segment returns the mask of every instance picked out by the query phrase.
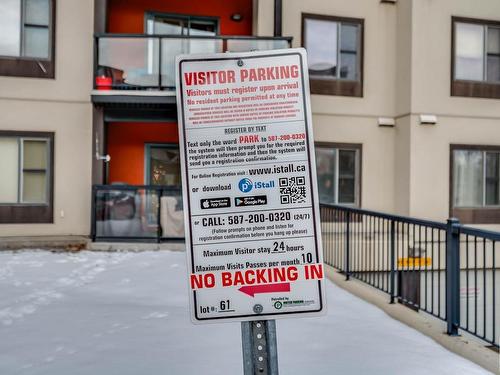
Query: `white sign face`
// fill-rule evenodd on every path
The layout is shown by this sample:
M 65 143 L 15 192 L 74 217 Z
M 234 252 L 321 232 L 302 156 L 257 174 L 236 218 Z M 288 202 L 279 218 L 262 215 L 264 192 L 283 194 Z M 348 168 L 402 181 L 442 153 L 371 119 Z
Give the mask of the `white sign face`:
M 325 306 L 320 222 L 309 95 L 306 54 L 304 49 L 204 55 L 182 55 L 177 58 L 177 93 L 187 252 L 192 321 L 196 323 L 224 320 L 259 320 L 298 315 L 310 316 L 324 312 Z

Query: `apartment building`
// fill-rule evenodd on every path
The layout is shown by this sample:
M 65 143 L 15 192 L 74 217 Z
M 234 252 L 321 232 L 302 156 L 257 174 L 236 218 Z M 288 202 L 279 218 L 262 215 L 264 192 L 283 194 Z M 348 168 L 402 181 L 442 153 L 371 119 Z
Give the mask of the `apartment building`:
M 67 0 L 63 1 L 1 0 L 0 8 L 0 236 L 84 235 L 89 233 L 91 188 L 92 106 L 89 94 L 92 88 L 93 22 L 93 1 Z
M 90 235 L 97 240 L 157 240 L 179 238 L 183 236 L 174 74 L 174 57 L 180 53 L 201 53 L 303 47 L 308 50 L 312 108 L 321 201 L 438 220 L 453 216 L 466 223 L 490 226 L 500 223 L 500 2 L 493 0 L 375 0 L 352 1 L 298 0 L 177 1 L 129 0 L 4 0 L 0 6 L 0 161 L 0 236 L 67 235 Z

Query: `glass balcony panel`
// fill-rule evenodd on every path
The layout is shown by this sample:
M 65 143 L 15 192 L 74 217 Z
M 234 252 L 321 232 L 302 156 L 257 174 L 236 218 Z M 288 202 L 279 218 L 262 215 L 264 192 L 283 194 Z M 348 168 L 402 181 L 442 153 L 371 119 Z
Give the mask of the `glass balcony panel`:
M 131 90 L 157 89 L 162 88 L 175 89 L 175 56 L 182 54 L 200 54 L 219 53 L 227 51 L 240 52 L 258 50 L 283 49 L 289 48 L 289 40 L 261 39 L 211 38 L 193 37 L 183 38 L 179 37 L 151 36 L 131 36 L 115 37 L 103 36 L 98 38 L 98 57 L 95 84 L 97 89 L 106 90 L 110 89 Z
M 159 40 L 155 38 L 134 38 L 130 37 L 118 38 L 109 38 L 103 37 L 99 39 L 97 76 L 111 78 L 111 88 L 128 89 L 154 87 L 159 85 L 159 66 L 158 62 L 159 44 Z
M 162 238 L 184 238 L 184 217 L 182 196 L 179 190 L 163 190 L 162 195 L 160 200 L 161 204 L 160 215 L 160 224 L 162 228 Z
M 289 44 L 287 40 L 278 40 L 246 39 L 227 39 L 227 52 L 239 52 L 258 51 L 263 50 L 282 49 L 289 48 Z
M 120 190 L 118 186 L 117 190 L 98 190 L 96 193 L 95 204 L 96 236 L 110 238 L 156 238 L 158 234 L 158 191 L 139 188 L 135 190 Z
M 162 78 L 162 87 L 175 88 L 175 56 L 182 54 L 197 54 L 218 53 L 223 52 L 223 41 L 220 39 L 207 39 L 185 38 L 165 38 L 161 40 L 162 46 L 161 66 Z

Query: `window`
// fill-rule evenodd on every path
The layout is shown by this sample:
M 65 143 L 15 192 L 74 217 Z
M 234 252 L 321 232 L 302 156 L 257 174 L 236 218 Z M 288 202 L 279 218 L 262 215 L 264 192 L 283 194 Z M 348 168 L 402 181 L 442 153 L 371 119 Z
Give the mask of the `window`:
M 222 40 L 218 39 L 202 38 L 178 38 L 163 39 L 156 45 L 154 40 L 148 40 L 147 54 L 148 74 L 155 76 L 154 72 L 161 71 L 160 80 L 160 84 L 164 87 L 175 88 L 175 59 L 172 57 L 181 54 L 204 53 L 213 53 L 222 52 Z M 219 21 L 217 17 L 192 16 L 188 15 L 170 14 L 151 12 L 146 12 L 145 31 L 148 35 L 159 34 L 186 36 L 194 37 L 199 36 L 216 36 L 219 32 Z M 161 62 L 161 66 L 157 65 Z
M 146 30 L 147 34 L 162 34 L 175 35 L 198 36 L 214 36 L 218 34 L 219 28 L 218 18 L 214 17 L 206 17 L 185 15 L 157 13 L 153 12 L 148 12 L 146 15 Z
M 362 97 L 362 64 L 363 20 L 319 15 L 302 14 L 302 43 L 308 52 L 308 64 L 311 88 L 311 93 L 316 94 L 354 96 Z
M 452 188 L 451 201 L 452 215 L 461 218 L 463 222 L 482 223 L 491 223 L 492 219 L 500 223 L 500 146 L 452 146 Z
M 492 98 L 500 98 L 500 22 L 483 21 L 453 18 L 453 72 L 452 95 Z
M 55 0 L 1 0 L 0 5 L 0 75 L 46 78 L 54 78 L 54 50 Z
M 352 205 L 360 206 L 360 171 L 360 161 L 361 145 L 332 145 L 320 143 L 322 144 L 316 144 L 316 157 L 319 197 L 321 203 Z
M 2 175 L 0 182 L 0 223 L 52 222 L 52 194 L 53 144 L 53 133 L 8 132 L 0 131 L 0 168 Z
M 173 145 L 146 144 L 146 162 L 147 166 L 146 173 L 146 184 L 150 185 L 173 186 L 181 186 L 180 165 L 180 158 L 178 146 Z

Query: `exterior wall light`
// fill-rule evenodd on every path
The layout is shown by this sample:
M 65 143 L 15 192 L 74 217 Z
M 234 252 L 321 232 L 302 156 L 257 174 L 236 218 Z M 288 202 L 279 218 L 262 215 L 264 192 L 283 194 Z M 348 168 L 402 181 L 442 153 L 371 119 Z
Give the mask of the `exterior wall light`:
M 241 22 L 243 19 L 243 15 L 239 13 L 235 13 L 230 16 L 230 19 L 235 22 Z
M 105 155 L 101 155 L 98 153 L 96 153 L 96 160 L 104 161 L 105 163 L 109 163 L 111 159 L 111 156 L 109 154 Z
M 419 116 L 420 124 L 423 125 L 435 125 L 437 122 L 437 117 L 434 115 L 422 114 Z
M 395 120 L 394 118 L 384 117 L 379 117 L 378 120 L 378 125 L 382 127 L 394 127 L 395 125 Z
M 105 163 L 109 163 L 111 159 L 111 157 L 109 154 L 103 155 L 100 154 L 98 150 L 99 150 L 99 140 L 96 136 L 96 148 L 95 157 L 97 161 L 104 161 Z

